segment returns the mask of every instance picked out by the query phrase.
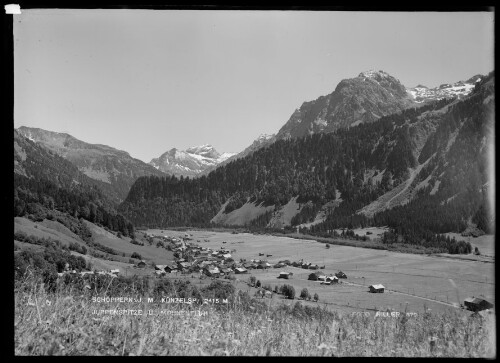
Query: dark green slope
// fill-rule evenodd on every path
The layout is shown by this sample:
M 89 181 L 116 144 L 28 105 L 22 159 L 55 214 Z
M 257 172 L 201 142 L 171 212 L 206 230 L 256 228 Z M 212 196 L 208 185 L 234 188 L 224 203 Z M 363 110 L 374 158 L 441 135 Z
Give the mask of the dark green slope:
M 75 165 L 81 172 L 93 180 L 113 203 L 117 205 L 124 200 L 131 186 L 138 177 L 148 175 L 164 176 L 165 174 L 152 166 L 130 156 L 127 152 L 104 145 L 96 144 L 90 144 L 77 139 L 68 134 L 49 131 L 37 128 L 31 128 L 22 126 L 17 130 L 20 134 L 35 141 L 37 144 L 41 145 Z
M 66 223 L 76 227 L 78 234 L 86 234 L 85 228 L 78 222 L 78 218 L 82 218 L 128 235 L 133 234 L 133 224 L 116 211 L 113 203 L 106 197 L 100 189 L 99 183 L 80 172 L 76 166 L 56 154 L 24 137 L 14 129 L 14 216 L 27 216 L 33 219 L 38 220 L 60 216 Z
M 475 91 L 461 100 L 442 100 L 382 117 L 377 121 L 329 133 L 320 133 L 300 138 L 282 139 L 244 158 L 233 161 L 198 179 L 144 177 L 137 180 L 126 199 L 118 209 L 138 225 L 153 226 L 207 225 L 227 200 L 226 212 L 239 208 L 248 200 L 275 206 L 275 211 L 297 195 L 299 203 L 311 202 L 294 221 L 295 224 L 311 220 L 320 208 L 340 193 L 343 202 L 329 213 L 325 221 L 310 228 L 312 233 L 330 233 L 333 228 L 359 226 L 373 224 L 385 224 L 398 229 L 414 241 L 430 234 L 462 230 L 469 219 L 479 220 L 489 215 L 484 190 L 487 185 L 486 152 L 494 118 L 494 73 L 477 84 Z M 364 213 L 363 208 L 371 203 L 376 203 L 400 188 L 411 197 L 386 211 L 382 205 L 375 208 L 376 213 Z M 254 224 L 266 225 L 268 220 L 261 216 L 259 221 L 247 221 L 248 226 Z

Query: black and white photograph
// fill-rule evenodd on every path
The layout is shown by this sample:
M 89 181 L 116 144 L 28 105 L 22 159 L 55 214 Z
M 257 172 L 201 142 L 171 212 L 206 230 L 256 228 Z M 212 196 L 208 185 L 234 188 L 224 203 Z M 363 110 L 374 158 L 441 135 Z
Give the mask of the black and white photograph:
M 7 131 L 13 134 L 13 219 L 14 356 L 219 356 L 496 358 L 495 267 L 495 117 L 494 34 L 495 8 L 403 11 L 347 9 L 211 7 L 24 8 L 22 4 L 5 8 L 12 45 L 12 113 Z

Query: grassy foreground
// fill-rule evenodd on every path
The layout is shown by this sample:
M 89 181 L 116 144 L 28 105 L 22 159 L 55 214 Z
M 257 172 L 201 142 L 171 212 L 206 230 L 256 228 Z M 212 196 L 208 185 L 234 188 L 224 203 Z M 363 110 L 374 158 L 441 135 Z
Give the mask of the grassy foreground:
M 274 355 L 289 356 L 370 356 L 425 357 L 496 357 L 494 315 L 482 316 L 478 314 L 467 315 L 457 312 L 440 315 L 422 313 L 415 317 L 376 317 L 373 312 L 368 316 L 361 314 L 333 314 L 311 318 L 304 315 L 300 307 L 288 308 L 284 305 L 278 308 L 265 308 L 261 303 L 258 309 L 247 303 L 243 304 L 238 298 L 222 308 L 213 305 L 193 306 L 200 314 L 136 316 L 126 315 L 94 315 L 92 310 L 117 308 L 150 310 L 167 309 L 173 311 L 190 310 L 187 304 L 165 304 L 161 306 L 143 302 L 131 303 L 92 303 L 92 296 L 105 296 L 104 291 L 87 291 L 83 293 L 67 288 L 50 294 L 32 280 L 26 279 L 16 284 L 15 293 L 15 355 L 220 355 L 241 356 Z M 133 296 L 129 293 L 122 296 Z

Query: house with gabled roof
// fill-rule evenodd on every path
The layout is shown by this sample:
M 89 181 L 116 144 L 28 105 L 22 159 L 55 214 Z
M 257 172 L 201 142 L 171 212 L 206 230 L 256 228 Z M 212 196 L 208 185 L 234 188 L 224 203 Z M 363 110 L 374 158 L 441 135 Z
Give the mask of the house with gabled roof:
M 289 279 L 293 273 L 289 272 L 285 272 L 283 271 L 279 274 L 278 278 Z
M 327 276 L 325 281 L 330 281 L 332 283 L 338 283 L 339 280 L 338 277 L 334 276 Z
M 481 311 L 487 309 L 493 308 L 494 305 L 483 298 L 469 297 L 464 300 L 464 305 L 468 310 L 473 311 Z
M 385 287 L 383 285 L 379 284 L 374 284 L 376 285 L 371 285 L 369 286 L 370 292 L 375 293 L 383 293 L 385 289 Z
M 172 265 L 165 265 L 164 270 L 165 272 L 170 273 L 175 270 L 177 270 L 177 267 Z
M 219 276 L 221 272 L 220 271 L 217 267 L 206 267 L 204 270 L 205 274 L 210 277 L 217 277 Z
M 235 273 L 236 274 L 243 274 L 248 272 L 246 268 L 242 267 L 237 267 L 237 269 L 236 267 L 234 271 Z

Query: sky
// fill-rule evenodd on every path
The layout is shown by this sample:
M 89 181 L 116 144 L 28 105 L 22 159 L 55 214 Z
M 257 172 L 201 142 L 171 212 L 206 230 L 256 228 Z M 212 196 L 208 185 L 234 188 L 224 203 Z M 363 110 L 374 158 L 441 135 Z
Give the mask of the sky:
M 259 135 L 276 133 L 302 103 L 333 92 L 340 81 L 371 69 L 386 71 L 408 88 L 421 84 L 431 87 L 467 79 L 476 74 L 486 74 L 494 69 L 494 14 L 490 12 L 386 12 L 174 10 L 126 10 L 29 9 L 14 17 L 14 127 L 26 126 L 67 133 L 85 142 L 103 144 L 129 152 L 131 156 L 147 162 L 174 147 L 183 150 L 192 146 L 211 144 L 220 152 L 239 152 L 251 144 Z

